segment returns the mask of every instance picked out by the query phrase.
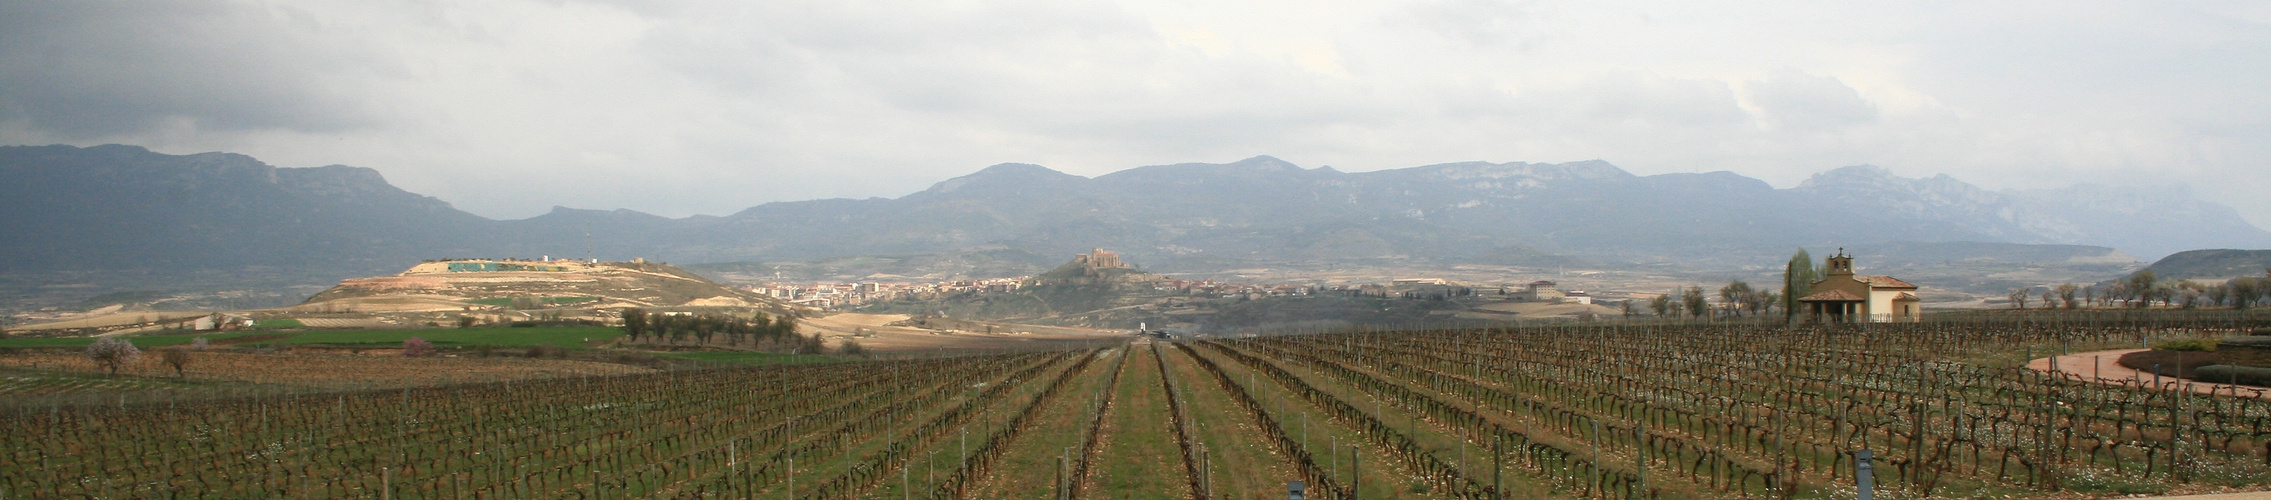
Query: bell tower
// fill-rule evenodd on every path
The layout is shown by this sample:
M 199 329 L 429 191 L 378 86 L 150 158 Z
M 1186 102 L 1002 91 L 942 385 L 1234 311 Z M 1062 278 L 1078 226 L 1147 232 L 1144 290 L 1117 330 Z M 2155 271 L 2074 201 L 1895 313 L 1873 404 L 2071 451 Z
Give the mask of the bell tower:
M 1827 275 L 1835 276 L 1842 275 L 1853 275 L 1852 258 L 1844 253 L 1841 247 L 1837 254 L 1826 259 L 1828 266 Z

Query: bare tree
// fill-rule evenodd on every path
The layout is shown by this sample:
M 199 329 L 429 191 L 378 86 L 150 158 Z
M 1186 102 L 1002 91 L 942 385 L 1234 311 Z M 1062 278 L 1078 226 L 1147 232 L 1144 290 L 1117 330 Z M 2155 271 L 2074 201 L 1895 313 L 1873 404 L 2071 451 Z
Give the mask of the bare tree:
M 2059 299 L 2063 304 L 2066 309 L 2077 309 L 2080 305 L 2077 298 L 2078 286 L 2072 283 L 2060 284 L 2056 289 Z
M 140 352 L 130 341 L 117 337 L 102 337 L 93 342 L 85 352 L 85 356 L 96 364 L 109 370 L 114 377 L 119 367 L 132 362 L 139 358 Z
M 2008 296 L 2015 309 L 2025 310 L 2029 296 L 2030 287 L 2022 287 L 2012 291 Z
M 408 357 L 415 357 L 424 356 L 434 353 L 435 347 L 431 342 L 419 337 L 412 337 L 404 341 L 402 348 L 402 355 Z
M 2140 308 L 2149 306 L 2151 301 L 2161 296 L 2161 291 L 2158 286 L 2159 282 L 2157 277 L 2153 271 L 2146 269 L 2133 274 L 2126 280 L 2127 286 L 2132 293 L 2139 297 L 2139 302 L 2135 305 Z
M 161 361 L 175 369 L 177 373 L 177 377 L 185 377 L 185 367 L 192 361 L 190 353 L 187 349 L 178 346 L 161 349 Z
M 1736 280 L 1721 288 L 1718 292 L 1722 299 L 1723 309 L 1730 315 L 1735 315 L 1744 310 L 1748 309 L 1755 312 L 1755 308 L 1749 305 L 1755 298 L 1755 294 L 1750 285 L 1740 280 Z

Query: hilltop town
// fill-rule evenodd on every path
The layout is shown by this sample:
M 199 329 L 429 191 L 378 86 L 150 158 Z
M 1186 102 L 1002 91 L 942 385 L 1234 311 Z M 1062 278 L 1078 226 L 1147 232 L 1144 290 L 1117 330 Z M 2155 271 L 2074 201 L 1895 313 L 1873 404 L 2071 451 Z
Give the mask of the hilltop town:
M 1582 290 L 1563 290 L 1553 281 L 1537 280 L 1518 283 L 1475 283 L 1439 278 L 1401 278 L 1369 283 L 1264 283 L 1182 278 L 1147 273 L 1109 250 L 1099 249 L 1076 255 L 1057 268 L 1042 274 L 1015 277 L 914 282 L 767 283 L 748 285 L 749 292 L 820 310 L 949 317 L 974 320 L 1135 330 L 1146 325 L 1192 331 L 1234 331 L 1341 322 L 1351 324 L 1393 324 L 1399 322 L 1485 323 L 1494 321 L 1582 319 L 1624 314 L 1615 304 L 1596 304 L 1595 294 Z

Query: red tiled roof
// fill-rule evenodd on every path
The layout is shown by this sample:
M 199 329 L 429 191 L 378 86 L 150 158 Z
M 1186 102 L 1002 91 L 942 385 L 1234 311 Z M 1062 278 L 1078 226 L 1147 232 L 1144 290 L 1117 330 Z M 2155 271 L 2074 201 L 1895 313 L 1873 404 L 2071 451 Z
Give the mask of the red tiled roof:
M 1808 295 L 1797 300 L 1807 302 L 1840 302 L 1863 301 L 1863 298 L 1841 290 L 1831 290 Z
M 1885 289 L 1914 289 L 1919 288 L 1915 285 L 1887 276 L 1855 276 L 1855 278 L 1869 284 L 1872 288 Z

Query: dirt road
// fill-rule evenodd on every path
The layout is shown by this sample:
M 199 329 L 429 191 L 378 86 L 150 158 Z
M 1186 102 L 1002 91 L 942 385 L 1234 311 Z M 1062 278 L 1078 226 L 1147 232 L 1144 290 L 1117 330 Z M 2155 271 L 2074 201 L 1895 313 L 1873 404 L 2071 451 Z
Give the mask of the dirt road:
M 2189 391 L 2200 394 L 2220 394 L 2271 399 L 2270 389 L 2251 386 L 2207 383 L 2169 377 L 2157 377 L 2152 374 L 2121 366 L 2116 362 L 2122 355 L 2142 351 L 2146 349 L 2123 349 L 2079 353 L 2033 360 L 2027 366 L 2038 371 L 2063 373 L 2108 384 L 2150 386 L 2157 382 L 2164 388 Z

